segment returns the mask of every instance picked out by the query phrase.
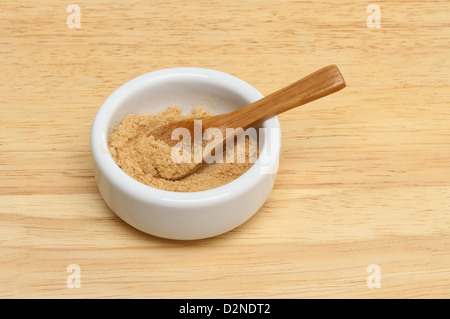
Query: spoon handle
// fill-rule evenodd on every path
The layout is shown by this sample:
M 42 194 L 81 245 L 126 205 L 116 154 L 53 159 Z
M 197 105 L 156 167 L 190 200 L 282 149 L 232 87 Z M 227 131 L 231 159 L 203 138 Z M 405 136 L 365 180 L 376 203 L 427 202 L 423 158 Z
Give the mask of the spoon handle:
M 344 80 L 338 68 L 334 65 L 330 65 L 319 70 L 267 96 L 251 104 L 232 112 L 214 117 L 210 122 L 205 118 L 203 122 L 203 127 L 226 127 L 235 128 L 242 127 L 244 130 L 261 122 L 267 119 L 294 108 L 323 97 L 343 89 L 346 85 Z

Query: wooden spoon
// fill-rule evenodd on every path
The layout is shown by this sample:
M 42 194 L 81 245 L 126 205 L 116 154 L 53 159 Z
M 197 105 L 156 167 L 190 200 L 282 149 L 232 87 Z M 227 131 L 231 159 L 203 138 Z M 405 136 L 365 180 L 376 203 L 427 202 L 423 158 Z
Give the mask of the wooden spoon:
M 208 117 L 202 119 L 202 132 L 209 128 L 241 128 L 244 130 L 262 122 L 267 119 L 294 108 L 323 97 L 343 89 L 346 85 L 344 80 L 338 68 L 334 65 L 330 65 L 319 70 L 253 103 L 229 113 Z M 185 128 L 189 130 L 192 141 L 194 137 L 194 119 L 188 119 L 163 125 L 148 133 L 148 136 L 152 135 L 156 140 L 160 140 L 166 143 L 170 146 L 176 145 L 179 141 L 170 139 L 172 132 L 177 128 Z M 180 163 L 175 165 L 184 165 L 184 167 L 175 170 L 161 169 L 156 168 L 163 179 L 174 180 L 178 180 L 190 174 L 200 167 L 204 161 L 204 157 L 202 163 Z M 222 142 L 223 144 L 229 137 L 225 136 Z

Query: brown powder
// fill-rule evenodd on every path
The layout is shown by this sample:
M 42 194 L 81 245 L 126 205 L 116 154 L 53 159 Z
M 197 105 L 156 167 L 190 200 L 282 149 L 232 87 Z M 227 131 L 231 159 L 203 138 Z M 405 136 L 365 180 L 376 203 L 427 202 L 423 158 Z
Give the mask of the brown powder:
M 114 160 L 125 173 L 142 183 L 159 189 L 178 192 L 195 192 L 214 188 L 230 182 L 238 177 L 248 170 L 252 164 L 249 160 L 249 144 L 257 142 L 247 137 L 241 142 L 235 140 L 235 155 L 240 149 L 245 148 L 245 163 L 236 162 L 226 163 L 225 154 L 223 163 L 203 163 L 201 167 L 191 174 L 179 180 L 173 181 L 164 179 L 158 171 L 164 170 L 179 169 L 179 165 L 174 166 L 170 156 L 172 147 L 161 141 L 155 139 L 147 134 L 160 125 L 189 118 L 201 119 L 212 115 L 197 107 L 191 114 L 181 115 L 179 107 L 172 106 L 166 111 L 162 111 L 156 114 L 144 114 L 139 116 L 131 114 L 124 117 L 120 125 L 114 130 L 109 139 L 109 150 Z M 181 165 L 194 165 L 196 164 L 185 163 Z

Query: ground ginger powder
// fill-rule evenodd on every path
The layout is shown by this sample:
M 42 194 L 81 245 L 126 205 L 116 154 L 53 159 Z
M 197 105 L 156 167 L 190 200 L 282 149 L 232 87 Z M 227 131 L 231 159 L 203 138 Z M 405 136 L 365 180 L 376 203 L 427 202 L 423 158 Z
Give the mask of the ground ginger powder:
M 239 148 L 245 148 L 245 163 L 239 163 L 235 161 L 230 163 L 226 162 L 224 154 L 224 163 L 205 163 L 197 170 L 191 174 L 181 179 L 173 181 L 162 178 L 155 167 L 161 167 L 161 161 L 167 160 L 171 150 L 170 146 L 160 140 L 155 140 L 153 136 L 148 136 L 149 132 L 161 125 L 189 118 L 198 120 L 212 115 L 199 108 L 195 108 L 191 114 L 182 115 L 179 107 L 171 106 L 166 111 L 162 111 L 156 114 L 148 114 L 138 115 L 130 114 L 124 117 L 122 121 L 109 137 L 109 150 L 114 160 L 124 172 L 138 181 L 149 186 L 168 191 L 183 192 L 196 192 L 211 189 L 231 182 L 249 169 L 253 163 L 249 162 L 249 143 L 257 143 L 247 137 L 240 142 L 236 141 L 234 145 L 236 155 Z

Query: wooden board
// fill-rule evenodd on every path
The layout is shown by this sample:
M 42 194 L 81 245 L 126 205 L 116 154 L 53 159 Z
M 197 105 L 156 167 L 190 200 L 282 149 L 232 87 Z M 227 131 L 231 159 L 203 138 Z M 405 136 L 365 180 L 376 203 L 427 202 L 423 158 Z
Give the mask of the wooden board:
M 377 1 L 381 11 L 381 28 L 368 28 L 367 2 L 355 1 L 133 1 L 74 1 L 80 7 L 81 28 L 68 28 L 68 1 L 4 1 L 0 2 L 0 207 L 0 297 L 7 298 L 85 298 L 137 297 L 156 298 L 238 297 L 301 298 L 415 298 L 450 297 L 450 67 L 449 56 L 450 30 L 448 1 Z M 139 232 L 118 219 L 99 196 L 93 177 L 89 140 L 91 123 L 99 106 L 113 90 L 134 77 L 158 69 L 179 66 L 195 66 L 220 70 L 244 79 L 266 95 L 328 64 L 338 64 L 348 85 L 343 91 L 280 116 L 283 142 L 279 174 L 273 192 L 263 208 L 247 223 L 224 235 L 202 241 L 180 242 L 160 239 Z M 80 268 L 80 288 L 69 288 L 67 266 L 75 264 Z

